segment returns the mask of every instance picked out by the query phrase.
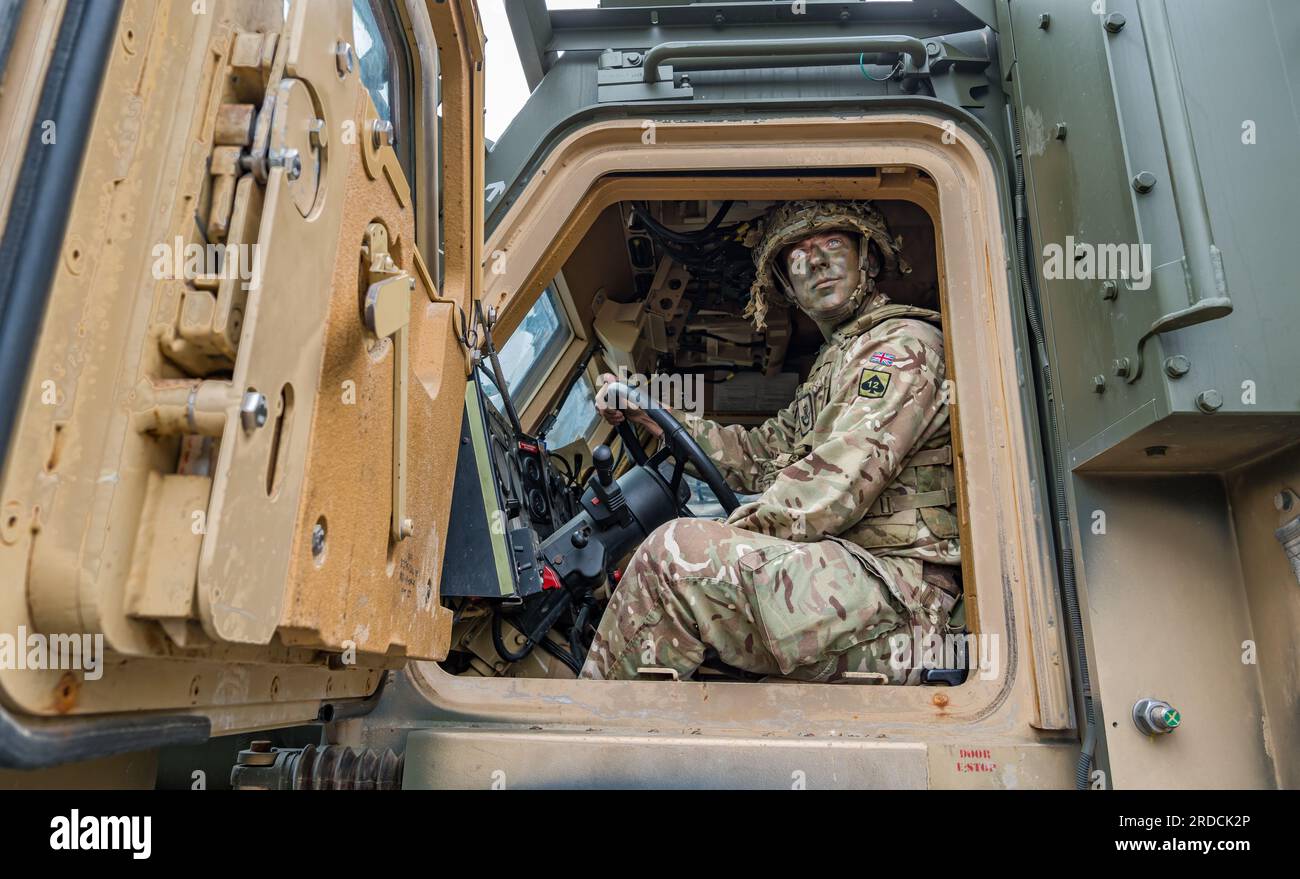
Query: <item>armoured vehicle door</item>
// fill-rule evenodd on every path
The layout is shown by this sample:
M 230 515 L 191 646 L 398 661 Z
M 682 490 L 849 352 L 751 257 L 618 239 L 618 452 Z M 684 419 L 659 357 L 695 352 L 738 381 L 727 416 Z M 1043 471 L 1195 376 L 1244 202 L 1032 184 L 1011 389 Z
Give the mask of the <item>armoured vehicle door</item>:
M 0 261 L 4 268 L 3 516 L 0 549 L 0 765 L 32 767 L 237 731 L 333 718 L 380 689 L 391 667 L 446 655 L 451 615 L 438 596 L 466 375 L 465 318 L 477 287 L 480 231 L 482 37 L 473 0 L 291 0 L 282 4 L 249 0 L 95 1 L 30 6 L 17 25 L 26 36 L 7 51 L 8 83 L 35 82 L 27 107 L 5 104 L 14 131 L 30 131 L 20 167 L 3 182 L 8 212 Z

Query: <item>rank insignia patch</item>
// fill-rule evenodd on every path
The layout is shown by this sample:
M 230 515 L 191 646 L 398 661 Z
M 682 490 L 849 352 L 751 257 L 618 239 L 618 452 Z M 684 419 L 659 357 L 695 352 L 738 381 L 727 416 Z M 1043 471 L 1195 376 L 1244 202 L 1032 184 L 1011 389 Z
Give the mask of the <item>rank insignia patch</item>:
M 884 396 L 891 378 L 891 374 L 878 370 L 868 368 L 863 370 L 859 385 L 859 395 L 868 398 L 880 398 Z
M 798 422 L 801 430 L 806 431 L 811 430 L 813 423 L 813 410 L 812 399 L 810 395 L 806 394 L 799 397 L 796 409 Z

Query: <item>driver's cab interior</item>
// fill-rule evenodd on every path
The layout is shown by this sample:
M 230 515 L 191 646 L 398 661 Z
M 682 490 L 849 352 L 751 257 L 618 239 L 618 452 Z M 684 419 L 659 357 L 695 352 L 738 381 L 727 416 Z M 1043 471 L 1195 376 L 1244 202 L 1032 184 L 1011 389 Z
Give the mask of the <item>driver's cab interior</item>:
M 607 602 L 630 556 L 653 527 L 678 516 L 726 518 L 725 507 L 694 466 L 683 467 L 643 430 L 626 422 L 616 430 L 600 417 L 594 405 L 600 374 L 612 373 L 646 389 L 657 380 L 655 398 L 724 424 L 757 425 L 790 403 L 824 341 L 817 326 L 795 307 L 773 306 L 761 332 L 743 315 L 755 270 L 745 233 L 777 200 L 702 198 L 614 202 L 600 212 L 557 274 L 532 300 L 524 317 L 505 334 L 487 313 L 486 346 L 468 390 L 442 584 L 442 602 L 454 612 L 451 649 L 441 669 L 460 676 L 571 679 L 577 677 Z M 894 302 L 941 310 L 943 281 L 936 247 L 936 219 L 918 202 L 895 198 L 876 201 L 913 271 L 880 278 L 878 285 Z M 708 653 L 694 680 L 772 680 L 734 669 Z M 965 681 L 965 671 L 928 669 L 922 683 L 956 685 Z M 923 170 L 887 169 L 921 188 L 933 184 Z M 621 522 L 600 518 L 625 503 L 636 515 Z M 639 469 L 662 476 L 656 490 L 633 472 Z M 622 484 L 625 500 L 610 501 L 607 488 Z M 594 553 L 593 529 L 599 531 L 604 544 Z

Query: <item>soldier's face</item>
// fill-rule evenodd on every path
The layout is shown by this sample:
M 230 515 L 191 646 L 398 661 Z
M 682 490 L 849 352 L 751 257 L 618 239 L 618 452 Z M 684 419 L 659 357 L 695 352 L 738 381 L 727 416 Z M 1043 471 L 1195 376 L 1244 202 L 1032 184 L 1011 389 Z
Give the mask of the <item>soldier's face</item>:
M 841 310 L 850 299 L 860 280 L 859 243 L 857 234 L 843 231 L 829 231 L 816 234 L 795 243 L 787 248 L 784 255 L 785 266 L 798 306 L 815 319 L 823 315 L 832 315 Z

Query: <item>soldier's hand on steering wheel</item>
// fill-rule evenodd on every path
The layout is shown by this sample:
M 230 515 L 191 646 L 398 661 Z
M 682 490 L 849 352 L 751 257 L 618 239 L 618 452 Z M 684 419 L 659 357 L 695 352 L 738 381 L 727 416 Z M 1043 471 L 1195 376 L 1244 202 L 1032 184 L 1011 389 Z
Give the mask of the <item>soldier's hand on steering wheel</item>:
M 636 406 L 634 400 L 607 400 L 606 395 L 610 385 L 619 380 L 614 374 L 604 373 L 599 378 L 599 387 L 595 396 L 595 409 L 609 425 L 618 426 L 626 419 L 642 427 L 655 437 L 662 437 L 662 430 L 645 411 Z

